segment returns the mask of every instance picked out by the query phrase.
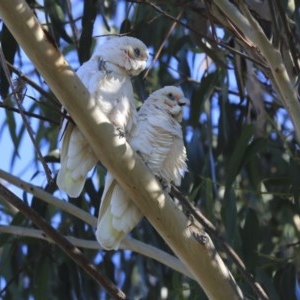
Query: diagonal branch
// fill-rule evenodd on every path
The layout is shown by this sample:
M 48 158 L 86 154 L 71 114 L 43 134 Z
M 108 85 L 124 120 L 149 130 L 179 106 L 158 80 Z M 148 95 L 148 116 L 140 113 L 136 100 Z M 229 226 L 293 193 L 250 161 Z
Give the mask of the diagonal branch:
M 126 298 L 125 294 L 106 277 L 100 273 L 92 263 L 82 254 L 80 250 L 73 245 L 73 244 L 60 234 L 50 225 L 33 210 L 14 194 L 0 183 L 0 194 L 3 199 L 17 208 L 28 218 L 37 226 L 43 230 L 45 234 L 49 236 L 56 244 L 58 246 L 72 259 L 88 274 L 97 282 L 104 287 L 109 294 L 115 298 L 120 299 L 124 299 Z
M 1 43 L 0 46 L 0 59 L 2 68 L 5 70 L 5 73 L 13 94 L 15 98 L 17 105 L 19 111 L 25 127 L 28 133 L 30 139 L 37 153 L 37 155 L 44 169 L 48 182 L 51 183 L 52 181 L 51 172 L 48 166 L 43 157 L 35 139 L 33 131 L 26 117 L 22 103 L 22 99 L 19 93 L 13 84 L 11 78 L 7 73 L 8 67 L 7 67 L 5 58 L 3 53 Z
M 77 218 L 82 220 L 93 227 L 96 227 L 97 222 L 96 218 L 91 215 L 85 211 L 70 203 L 61 200 L 53 196 L 45 191 L 34 185 L 26 182 L 19 178 L 1 169 L 0 170 L 0 178 L 5 180 L 8 182 L 33 195 L 45 202 L 54 206 L 62 210 L 67 212 L 72 215 L 77 217 Z
M 146 217 L 178 257 L 186 266 L 210 299 L 244 299 L 243 295 L 231 274 L 216 250 L 209 236 L 206 236 L 204 243 L 200 244 L 197 239 L 198 235 L 195 229 L 191 230 L 189 221 L 172 200 L 161 188 L 160 184 L 139 157 L 131 148 L 125 139 L 120 139 L 119 135 L 88 92 L 59 51 L 47 38 L 39 23 L 24 0 L 12 0 L 8 1 L 0 1 L 0 13 L 2 19 L 20 45 L 49 85 L 56 96 L 68 112 L 92 148 L 96 156 L 113 175 L 127 194 Z
M 220 234 L 217 229 L 187 198 L 183 195 L 181 193 L 176 187 L 172 186 L 171 195 L 178 199 L 183 207 L 191 217 L 195 218 L 199 223 L 203 225 L 204 229 L 219 242 L 221 246 L 236 265 L 245 280 L 252 288 L 260 299 L 266 300 L 270 299 L 269 298 L 266 293 L 261 286 L 255 279 L 253 275 L 247 271 L 246 267 L 241 259 L 228 243 L 225 240 Z
M 290 26 L 288 18 L 286 14 L 282 5 L 282 2 L 278 0 L 274 1 L 276 2 L 277 9 L 281 18 L 282 22 L 284 28 L 287 41 L 291 54 L 292 59 L 293 61 L 293 65 L 295 69 L 295 73 L 299 74 L 299 69 L 298 58 L 297 47 L 295 42 L 293 38 L 293 34 Z
M 145 256 L 155 260 L 192 279 L 194 279 L 193 277 L 185 267 L 178 259 L 171 255 L 161 250 L 150 245 L 146 245 L 143 243 L 132 238 L 127 237 L 122 241 L 121 245 L 121 249 L 128 249 L 137 253 L 141 253 Z M 22 236 L 40 239 L 47 241 L 51 243 L 56 243 L 52 239 L 45 235 L 43 231 L 35 229 L 11 225 L 0 225 L 0 233 Z M 71 236 L 65 236 L 65 238 L 71 242 L 75 246 L 80 248 L 97 250 L 101 250 L 99 243 L 94 240 L 89 240 L 76 238 Z
M 49 92 L 44 90 L 40 85 L 33 81 L 13 65 L 6 61 L 5 62 L 10 71 L 14 73 L 23 81 L 37 91 L 44 97 L 48 99 L 58 106 L 59 110 L 60 108 L 59 103 L 55 97 Z
M 161 44 L 152 61 L 151 64 L 145 73 L 143 77 L 144 80 L 147 76 L 148 76 L 149 72 L 153 67 L 159 57 L 160 56 L 163 49 L 168 40 L 175 28 L 178 22 L 181 19 L 183 12 L 182 10 L 178 15 L 176 19 L 177 20 L 173 22 L 166 35 L 164 40 Z
M 84 211 L 76 206 L 68 202 L 63 201 L 55 197 L 43 190 L 38 187 L 24 181 L 19 178 L 8 173 L 0 169 L 0 177 L 10 183 L 33 195 L 41 200 L 62 210 L 67 212 L 72 215 L 78 218 L 91 226 L 95 228 L 97 223 L 97 219 L 88 213 Z M 139 254 L 153 259 L 189 277 L 194 279 L 193 275 L 189 271 L 183 263 L 175 257 L 153 246 L 144 243 L 130 237 L 126 237 L 122 242 L 120 248 L 123 249 L 130 250 Z M 16 234 L 21 234 L 22 230 L 18 228 L 18 233 Z M 93 242 L 97 244 L 97 249 L 100 249 L 99 243 Z M 0 232 L 4 230 L 4 228 L 0 228 Z M 41 238 L 38 234 L 37 238 Z
M 56 120 L 45 117 L 39 114 L 32 113 L 28 111 L 23 111 L 23 114 L 26 116 L 38 119 L 39 120 L 48 122 L 58 126 L 60 125 L 60 122 Z M 0 102 L 0 108 L 20 114 L 20 110 L 17 108 L 11 106 L 4 103 Z
M 270 77 L 274 86 L 278 87 L 279 95 L 285 108 L 289 114 L 294 126 L 297 141 L 300 143 L 300 104 L 297 98 L 297 94 L 294 88 L 294 80 L 289 77 L 286 67 L 284 64 L 280 51 L 274 47 L 263 31 L 259 24 L 252 15 L 244 1 L 239 1 L 239 6 L 241 10 L 231 2 L 227 0 L 214 0 L 215 4 L 227 17 L 244 35 L 253 45 L 265 60 L 272 74 Z

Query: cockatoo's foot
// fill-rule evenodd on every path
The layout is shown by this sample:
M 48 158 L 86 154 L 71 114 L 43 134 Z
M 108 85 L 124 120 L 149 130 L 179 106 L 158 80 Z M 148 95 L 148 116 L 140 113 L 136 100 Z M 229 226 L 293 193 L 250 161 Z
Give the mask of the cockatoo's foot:
M 125 132 L 125 131 L 119 128 L 117 128 L 117 131 L 120 139 L 123 138 L 125 138 L 126 137 Z
M 161 185 L 163 190 L 168 192 L 169 194 L 170 190 L 170 185 L 164 178 L 157 176 L 155 176 L 158 180 Z
M 98 67 L 99 71 L 103 71 L 106 73 L 104 74 L 109 74 L 110 72 L 107 68 L 106 61 L 104 61 L 102 57 L 99 57 L 98 60 Z

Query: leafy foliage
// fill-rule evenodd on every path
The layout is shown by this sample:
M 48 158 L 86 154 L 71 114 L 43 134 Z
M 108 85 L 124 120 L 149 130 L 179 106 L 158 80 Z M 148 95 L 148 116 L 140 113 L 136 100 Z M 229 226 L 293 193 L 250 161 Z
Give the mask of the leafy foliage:
M 248 269 L 272 299 L 297 299 L 299 260 L 298 254 L 300 225 L 299 188 L 300 169 L 299 150 L 290 116 L 284 106 L 265 61 L 247 42 L 242 33 L 229 22 L 219 10 L 216 15 L 214 1 L 83 1 L 45 0 L 42 5 L 38 0 L 29 2 L 36 15 L 75 69 L 90 57 L 96 43 L 104 40 L 94 35 L 122 33 L 140 38 L 149 48 L 152 55 L 150 63 L 151 68 L 134 81 L 137 103 L 141 103 L 151 91 L 166 85 L 180 85 L 191 103 L 183 124 L 189 161 L 189 170 L 180 189 L 218 229 L 242 259 Z M 60 105 L 35 69 L 25 57 L 4 24 L 2 22 L 1 37 L 2 50 L 7 64 L 3 60 L 0 75 L 3 117 L 0 125 L 1 145 L 5 145 L 7 136 L 14 142 L 10 165 L 12 171 L 18 157 L 26 162 L 32 181 L 41 186 L 49 193 L 58 195 L 82 209 L 97 216 L 103 186 L 105 170 L 100 164 L 87 180 L 84 193 L 77 199 L 70 199 L 59 193 L 52 181 L 45 185 L 45 171 L 40 165 L 34 148 L 26 139 L 27 125 L 33 127 L 37 144 L 41 147 L 54 177 L 59 167 L 59 160 L 55 152 L 59 139 L 59 125 L 62 117 Z M 0 237 L 0 298 L 8 299 L 46 299 L 87 299 L 109 298 L 104 291 L 55 246 L 32 238 L 3 234 Z M 84 253 L 131 298 L 161 299 L 166 291 L 168 299 L 207 299 L 194 281 L 152 260 L 128 251 L 108 252 L 85 249 Z M 290 84 L 296 87 L 299 73 L 299 1 L 278 1 L 266 1 L 257 8 L 256 1 L 247 1 L 248 7 L 265 33 L 279 50 L 288 73 Z M 93 228 L 67 213 L 24 192 L 23 200 L 63 234 L 94 241 Z M 132 236 L 170 253 L 164 242 L 145 219 L 131 234 Z M 242 290 L 249 299 L 257 299 L 254 290 L 244 279 L 216 236 L 212 236 Z M 0 223 L 32 228 L 32 224 L 13 209 L 0 201 Z M 18 110 L 15 91 L 21 95 L 28 124 L 22 122 Z M 10 87 L 5 72 L 7 66 L 14 86 Z M 38 174 L 44 176 L 43 184 L 34 182 Z M 28 153 L 32 155 L 31 162 Z

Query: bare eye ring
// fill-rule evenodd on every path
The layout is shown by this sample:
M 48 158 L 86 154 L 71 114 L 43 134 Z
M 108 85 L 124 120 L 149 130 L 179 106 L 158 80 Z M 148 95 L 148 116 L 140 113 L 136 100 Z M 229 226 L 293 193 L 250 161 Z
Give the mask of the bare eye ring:
M 135 57 L 139 57 L 140 55 L 140 49 L 139 48 L 135 48 L 134 50 L 134 54 L 137 56 Z
M 167 95 L 169 99 L 174 100 L 175 100 L 175 98 L 173 94 L 172 93 L 168 93 L 168 95 Z

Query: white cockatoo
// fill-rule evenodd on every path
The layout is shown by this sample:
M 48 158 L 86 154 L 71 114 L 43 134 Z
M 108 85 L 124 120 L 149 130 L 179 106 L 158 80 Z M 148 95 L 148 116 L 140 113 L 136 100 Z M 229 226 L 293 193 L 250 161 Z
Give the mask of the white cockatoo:
M 144 43 L 137 39 L 132 37 L 123 36 L 121 37 L 115 37 L 107 41 L 99 47 L 93 56 L 78 69 L 77 74 L 92 96 L 97 104 L 122 136 L 127 137 L 136 122 L 137 114 L 136 110 L 132 85 L 130 77 L 135 76 L 145 69 L 148 56 L 148 51 Z M 72 197 L 78 197 L 83 189 L 87 174 L 98 161 L 91 148 L 78 128 L 71 122 L 68 123 L 62 138 L 61 161 L 61 167 L 57 176 L 57 183 L 58 187 Z
M 182 177 L 187 168 L 186 161 L 186 152 L 183 140 L 181 124 L 184 105 L 188 104 L 188 100 L 184 96 L 180 88 L 172 86 L 167 86 L 152 93 L 143 104 L 138 113 L 138 119 L 137 124 L 133 130 L 128 141 L 131 146 L 142 158 L 145 163 L 159 180 L 164 188 L 168 188 L 169 192 L 171 182 L 179 186 Z M 105 179 L 105 186 L 101 201 L 99 212 L 96 234 L 97 239 L 102 248 L 109 250 L 117 250 L 122 240 L 134 227 L 142 218 L 142 214 L 131 199 L 126 194 L 111 173 L 108 172 Z

